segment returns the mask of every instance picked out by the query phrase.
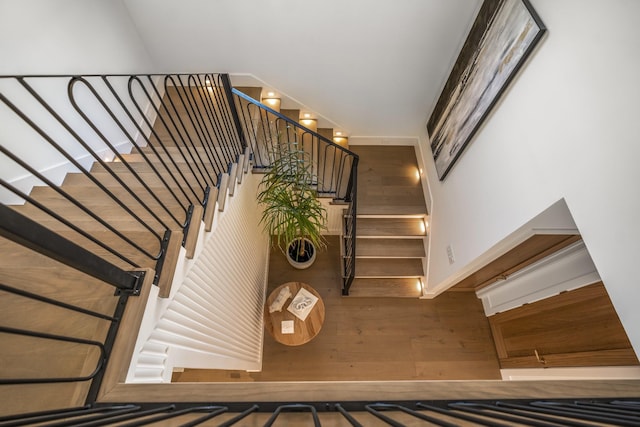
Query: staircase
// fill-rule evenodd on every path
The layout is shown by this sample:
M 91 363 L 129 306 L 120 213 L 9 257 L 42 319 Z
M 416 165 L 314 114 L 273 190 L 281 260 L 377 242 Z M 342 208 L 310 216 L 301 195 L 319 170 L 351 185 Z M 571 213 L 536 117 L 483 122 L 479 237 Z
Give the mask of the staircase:
M 427 212 L 414 148 L 409 146 L 351 146 L 350 149 L 360 156 L 360 164 L 358 174 L 358 194 L 356 262 L 355 277 L 349 295 L 359 297 L 404 297 L 414 298 L 422 296 L 422 283 L 424 279 L 425 251 L 425 242 L 427 226 Z
M 1 184 L 25 203 L 0 207 L 23 217 L 80 251 L 100 258 L 108 270 L 136 277 L 146 272 L 144 294 L 114 292 L 113 283 L 105 284 L 67 266 L 0 237 L 0 290 L 3 294 L 0 325 L 3 342 L 0 358 L 9 357 L 8 367 L 19 373 L 26 341 L 34 351 L 28 362 L 30 367 L 50 366 L 48 373 L 36 372 L 38 377 L 84 378 L 94 370 L 101 377 L 104 367 L 96 350 L 104 341 L 108 354 L 116 336 L 136 345 L 127 347 L 134 360 L 127 378 L 130 383 L 168 383 L 174 366 L 206 367 L 215 359 L 228 369 L 259 370 L 268 240 L 258 227 L 259 214 L 254 202 L 260 175 L 244 177 L 255 164 L 256 155 L 272 136 L 257 132 L 273 116 L 261 117 L 261 107 L 247 108 L 250 103 L 233 94 L 223 75 L 175 75 L 171 76 L 128 76 L 52 77 L 51 87 L 63 90 L 58 94 L 57 111 L 31 87 L 40 85 L 40 78 L 0 78 L 0 106 L 25 128 L 25 144 L 67 159 L 72 168 L 58 180 L 38 171 L 43 167 L 29 165 L 31 150 L 21 154 L 17 147 L 2 144 L 0 154 L 41 181 L 26 192 L 2 178 Z M 315 133 L 315 129 L 301 129 L 275 118 L 292 130 L 306 148 L 314 150 L 316 174 L 328 174 L 317 190 L 327 197 L 335 197 L 346 188 L 353 156 Z M 31 379 L 24 410 L 32 409 L 27 402 L 42 401 L 40 409 L 82 405 L 87 394 L 95 401 L 98 389 L 83 381 L 77 388 L 74 381 L 55 399 L 48 398 L 51 388 Z M 42 333 L 95 341 L 97 345 L 80 343 L 61 350 L 55 350 Z M 123 311 L 129 297 L 144 302 L 136 324 L 124 323 Z M 66 321 L 69 314 L 52 307 L 41 295 L 63 305 L 63 309 L 83 310 L 77 321 Z M 16 105 L 2 94 L 22 91 L 20 101 L 27 99 L 31 106 Z M 49 115 L 31 120 L 27 108 L 45 108 Z M 0 395 L 6 403 L 15 400 L 11 387 L 0 387 Z M 21 384 L 3 371 L 0 384 Z M 259 100 L 261 88 L 243 88 Z M 21 311 L 29 307 L 33 319 L 25 319 Z M 244 181 L 250 181 L 245 191 L 236 189 Z M 132 146 L 126 154 L 114 146 Z M 47 364 L 48 356 L 64 362 Z M 242 111 L 244 121 L 239 120 L 234 107 Z M 131 356 L 117 359 L 127 366 Z M 251 312 L 243 321 L 237 313 Z M 62 129 L 51 129 L 50 121 Z M 73 262 L 71 253 L 64 262 Z M 82 316 L 99 317 L 87 321 Z M 321 129 L 325 136 L 333 131 Z M 255 244 L 250 250 L 244 242 Z
M 35 185 L 27 194 L 2 180 L 3 185 L 25 200 L 24 204 L 10 205 L 8 211 L 17 213 L 107 262 L 109 271 L 146 272 L 148 280 L 143 296 L 114 294 L 115 287 L 0 236 L 1 348 L 0 359 L 4 360 L 0 383 L 17 373 L 29 378 L 74 378 L 102 375 L 104 364 L 97 349 L 105 342 L 105 352 L 110 352 L 115 334 L 124 341 L 135 343 L 140 329 L 139 325 L 124 323 L 123 312 L 130 298 L 143 301 L 142 305 L 160 314 L 170 295 L 175 296 L 188 268 L 225 209 L 227 202 L 250 169 L 250 152 L 241 150 L 223 103 L 208 102 L 207 96 L 220 96 L 221 86 L 206 87 L 171 85 L 162 87 L 164 95 L 151 100 L 138 95 L 137 102 L 147 101 L 147 119 L 137 119 L 138 132 L 144 130 L 143 120 L 148 120 L 148 135 L 134 137 L 131 124 L 125 125 L 127 115 L 136 112 L 112 105 L 109 113 L 95 109 L 84 110 L 89 126 L 94 126 L 93 142 L 85 143 L 69 111 L 53 112 L 70 131 L 64 135 L 38 133 L 52 145 L 66 145 L 60 152 L 67 156 L 74 142 L 87 145 L 94 161 L 83 165 L 84 170 L 68 172 L 59 184 L 34 169 L 33 174 L 47 185 Z M 39 409 L 83 405 L 88 394 L 94 401 L 97 392 L 87 380 L 64 382 L 52 397 L 52 386 L 35 380 L 33 385 L 22 385 L 17 396 L 12 387 L 0 386 L 0 398 L 13 410 L 33 410 L 33 402 L 42 402 Z M 135 363 L 130 382 L 157 383 L 170 381 L 172 369 L 168 355 L 170 340 L 160 332 L 151 330 L 154 340 L 142 340 L 134 352 Z M 134 146 L 128 154 L 115 154 L 111 146 L 97 156 L 95 150 L 107 124 L 118 125 Z M 22 160 L 3 144 L 2 154 L 29 171 L 28 157 Z M 28 132 L 24 139 L 43 152 L 51 147 Z M 120 88 L 123 77 L 115 76 L 104 85 Z M 5 79 L 0 82 L 15 92 L 20 86 Z M 90 85 L 102 88 L 104 81 L 89 77 Z M 265 259 L 266 253 L 256 252 L 256 259 Z M 244 194 L 254 197 L 255 185 Z M 64 91 L 59 95 L 61 102 L 67 97 Z M 255 301 L 263 301 L 259 292 Z M 223 302 L 225 296 L 215 295 Z M 120 90 L 118 96 L 127 96 Z
M 261 410 L 252 421 L 264 422 L 267 410 L 272 421 L 280 414 L 281 402 L 302 401 L 327 412 L 323 421 L 334 422 L 343 402 L 358 411 L 358 419 L 367 425 L 385 417 L 370 410 L 392 408 L 372 404 L 365 414 L 363 402 L 407 401 L 412 408 L 419 408 L 416 398 L 434 404 L 434 399 L 501 398 L 508 396 L 564 398 L 625 397 L 638 394 L 635 382 L 592 381 L 577 388 L 575 380 L 540 386 L 515 382 L 387 382 L 284 382 L 233 384 L 152 384 L 165 381 L 173 366 L 170 338 L 200 345 L 202 337 L 211 338 L 212 317 L 226 309 L 233 315 L 239 311 L 203 288 L 218 279 L 239 302 L 258 301 L 251 306 L 261 320 L 264 296 L 231 285 L 225 269 L 232 267 L 229 258 L 216 258 L 218 270 L 199 269 L 196 259 L 207 252 L 205 233 L 222 229 L 224 218 L 234 218 L 240 197 L 254 195 L 237 184 L 252 180 L 247 169 L 257 166 L 255 152 L 237 149 L 243 145 L 230 119 L 208 124 L 190 119 L 189 111 L 209 108 L 194 95 L 206 92 L 219 97 L 221 91 L 198 77 L 187 91 L 176 92 L 180 78 L 172 75 L 165 96 L 150 91 L 155 100 L 143 108 L 154 119 L 138 128 L 126 122 L 116 135 L 132 143 L 148 135 L 147 143 L 128 151 L 100 144 L 103 126 L 116 125 L 108 115 L 88 125 L 70 108 L 72 130 L 66 129 L 48 115 L 45 127 L 33 128 L 21 118 L 22 103 L 14 109 L 4 96 L 4 81 L 11 80 L 21 92 L 20 103 L 30 96 L 22 78 L 0 77 L 0 119 L 5 112 L 40 140 L 64 140 L 68 145 L 80 138 L 98 146 L 96 159 L 85 159 L 58 184 L 44 177 L 27 195 L 2 178 L 1 184 L 27 202 L 10 208 L 0 203 L 0 373 L 0 425 L 16 425 L 23 422 L 3 415 L 52 410 L 41 422 L 94 423 L 158 422 L 185 415 L 179 422 L 204 421 L 229 408 L 214 406 L 209 402 L 231 402 L 232 412 L 224 415 L 230 426 L 252 411 Z M 359 207 L 357 217 L 358 267 L 350 295 L 418 297 L 416 281 L 423 276 L 425 209 L 412 147 L 350 147 L 361 155 Z M 76 243 L 71 254 L 96 254 L 130 279 L 137 278 L 133 287 L 121 286 L 91 273 L 81 272 L 67 255 L 64 263 L 25 247 L 23 239 L 38 239 L 45 229 Z M 120 79 L 114 90 L 123 95 L 130 77 L 136 94 L 162 80 L 159 76 L 96 76 L 86 77 L 59 77 L 64 95 L 54 100 L 63 104 L 70 81 L 100 83 Z M 346 180 L 331 177 L 317 184 L 322 195 L 334 195 L 353 206 Z M 32 235 L 17 237 L 10 232 L 7 210 L 31 218 Z M 142 331 L 143 312 L 151 296 L 156 301 L 163 328 Z M 28 157 L 41 149 L 22 134 L 11 148 Z M 232 255 L 263 261 L 267 257 L 238 244 Z M 131 385 L 122 380 L 134 352 L 137 362 Z M 384 414 L 399 416 L 397 423 L 407 422 L 405 407 L 395 406 Z M 456 409 L 444 415 L 451 423 L 470 418 Z M 180 290 L 174 284 L 182 282 L 184 292 L 179 299 L 180 307 L 167 307 Z M 247 223 L 242 221 L 225 230 L 232 239 Z M 250 110 L 246 130 L 255 131 L 258 124 Z M 197 141 L 206 133 L 217 143 L 207 147 Z M 332 166 L 346 160 L 334 146 Z M 149 336 L 133 349 L 139 331 Z M 1 154 L 10 158 L 0 131 Z M 334 131 L 320 128 L 317 132 L 327 139 Z M 241 345 L 246 345 L 246 337 L 231 331 Z M 256 265 L 252 277 L 267 277 Z M 36 100 L 37 110 L 47 116 L 47 109 Z M 62 238 L 46 248 L 54 253 Z M 283 410 L 301 410 L 301 405 L 288 405 Z M 292 414 L 291 423 L 307 422 Z M 110 94 L 110 87 L 101 87 L 100 95 Z M 352 155 L 346 169 L 359 162 Z M 104 391 L 94 377 L 111 387 Z M 117 110 L 119 103 L 110 98 L 109 105 Z M 160 142 L 166 146 L 158 151 L 151 147 Z M 251 330 L 262 331 L 260 321 Z M 132 109 L 136 124 L 141 117 Z M 433 408 L 432 419 L 442 412 Z M 242 214 L 256 214 L 245 207 Z M 34 165 L 33 175 L 43 168 Z M 207 114 L 220 114 L 214 107 Z M 234 326 L 230 320 L 221 329 Z M 156 173 L 161 166 L 168 173 Z
M 318 128 L 316 118 L 306 118 L 299 109 L 281 109 L 280 99 L 272 103 L 262 98 L 262 102 L 294 121 L 358 154 L 360 158 L 358 172 L 356 266 L 354 279 L 347 295 L 355 297 L 399 297 L 416 298 L 421 296 L 424 278 L 427 214 L 420 174 L 414 148 L 410 146 L 348 146 L 346 137 L 336 137 L 333 128 Z M 238 88 L 253 97 L 257 97 L 261 93 L 255 88 Z

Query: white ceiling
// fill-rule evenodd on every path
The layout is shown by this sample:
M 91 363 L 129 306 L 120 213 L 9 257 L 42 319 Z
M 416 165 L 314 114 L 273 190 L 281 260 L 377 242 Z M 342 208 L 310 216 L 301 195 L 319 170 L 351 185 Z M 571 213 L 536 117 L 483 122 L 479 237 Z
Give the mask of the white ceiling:
M 316 113 L 326 117 L 353 136 L 416 136 L 424 126 L 479 7 L 479 0 L 167 0 L 123 0 L 156 66 L 164 72 L 214 72 L 247 73 L 257 77 L 279 91 L 297 100 Z

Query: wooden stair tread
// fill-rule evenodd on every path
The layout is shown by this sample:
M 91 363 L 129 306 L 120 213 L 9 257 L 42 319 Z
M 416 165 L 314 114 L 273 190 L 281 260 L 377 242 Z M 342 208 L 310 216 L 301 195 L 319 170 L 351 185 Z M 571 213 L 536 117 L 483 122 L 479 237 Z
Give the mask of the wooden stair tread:
M 99 241 L 110 247 L 115 248 L 121 254 L 142 267 L 155 268 L 156 260 L 142 253 L 138 250 L 125 242 L 113 233 L 106 231 L 90 231 L 88 233 Z M 81 246 L 85 249 L 103 258 L 107 261 L 123 269 L 128 270 L 134 268 L 130 264 L 74 231 L 69 229 L 56 229 L 55 231 L 61 236 Z M 125 235 L 139 246 L 155 256 L 159 251 L 160 247 L 160 243 L 157 238 L 148 232 L 132 231 L 128 231 Z M 181 242 L 182 232 L 176 232 L 180 237 Z
M 201 167 L 211 168 L 215 161 L 212 162 L 203 152 L 199 156 L 194 153 L 192 160 L 188 153 L 186 155 L 186 159 L 182 157 L 173 157 L 174 162 L 182 167 L 188 168 L 182 165 L 197 163 Z M 170 155 L 161 153 L 157 155 L 154 153 L 144 152 L 148 160 L 159 168 L 164 168 L 162 161 L 169 167 L 173 167 L 173 162 L 169 161 Z M 123 154 L 122 157 L 127 163 L 146 163 L 144 156 L 140 154 Z M 118 158 L 112 162 L 115 163 L 121 162 Z
M 426 214 L 427 212 L 414 146 L 351 146 L 350 149 L 360 156 L 360 161 L 358 171 L 358 214 Z
M 180 209 L 185 202 L 180 199 L 180 194 L 171 191 L 165 187 L 149 187 L 153 194 L 148 191 L 141 185 L 137 186 L 129 186 L 134 195 L 151 207 L 156 207 L 160 208 L 159 203 L 173 209 Z M 80 200 L 87 200 L 109 204 L 116 203 L 111 196 L 94 184 L 87 178 L 84 185 L 64 185 L 61 187 L 63 191 Z M 37 200 L 51 200 L 64 197 L 49 187 L 42 187 L 38 186 L 33 188 L 30 195 Z M 125 188 L 121 186 L 106 186 L 110 193 L 130 206 L 138 203 L 130 192 Z
M 404 202 L 396 197 L 390 196 L 382 203 L 368 205 L 358 206 L 358 214 L 367 215 L 394 215 L 398 216 L 407 215 L 425 215 L 426 213 L 424 206 L 418 205 L 408 205 L 401 203 Z
M 420 258 L 361 258 L 356 261 L 355 277 L 415 277 L 424 276 L 422 261 Z
M 110 225 L 132 231 L 139 230 L 148 230 L 145 226 L 131 216 L 124 208 L 109 200 L 82 200 L 83 204 Z M 108 229 L 82 210 L 66 199 L 37 199 L 47 207 L 75 225 L 87 227 L 92 230 L 104 230 Z M 66 228 L 66 226 L 48 214 L 30 203 L 13 207 L 18 212 L 52 229 Z M 176 212 L 175 215 L 179 222 L 172 219 L 166 211 L 160 209 L 157 204 L 148 204 L 158 218 L 162 221 L 171 229 L 180 230 L 185 216 L 184 212 Z M 135 213 L 142 221 L 154 230 L 164 229 L 163 225 L 139 204 L 128 204 L 129 209 Z
M 133 202 L 135 200 L 132 194 L 150 203 L 159 203 L 156 198 L 160 200 L 163 204 L 179 206 L 184 203 L 182 192 L 177 192 L 173 189 L 162 185 L 148 186 L 152 194 L 143 185 L 138 182 L 127 182 L 127 180 L 123 180 L 131 192 L 126 188 L 115 181 L 103 183 L 104 187 L 108 189 L 110 193 L 121 199 L 128 198 Z M 64 183 L 61 188 L 68 193 L 76 197 L 82 197 L 96 200 L 103 199 L 111 201 L 114 200 L 107 193 L 95 184 L 87 177 L 82 174 L 82 177 L 74 180 L 73 184 Z M 60 197 L 57 192 L 49 187 L 36 186 L 32 188 L 31 196 L 37 199 L 40 197 L 50 197 L 48 198 Z
M 356 227 L 357 237 L 378 237 L 401 238 L 421 238 L 425 236 L 423 219 L 417 218 L 362 218 L 358 217 Z
M 0 251 L 3 255 L 0 259 L 0 282 L 14 286 L 27 291 L 58 298 L 67 301 L 71 298 L 80 305 L 88 300 L 113 295 L 114 288 L 102 281 L 27 248 L 7 239 L 0 239 Z M 75 283 L 71 288 L 68 283 Z
M 165 183 L 153 172 L 140 172 L 139 174 L 145 183 L 151 188 L 162 187 L 166 187 Z M 66 175 L 62 185 L 85 185 L 88 179 L 83 173 L 71 173 Z M 107 187 L 117 186 L 121 186 L 117 180 L 107 172 L 96 172 L 91 174 L 93 176 Z M 133 188 L 133 186 L 139 186 L 143 188 L 139 181 L 130 173 L 125 173 L 120 176 L 121 180 Z M 177 176 L 178 183 L 170 177 L 166 177 L 165 182 L 171 189 L 178 190 L 183 186 L 183 179 Z M 185 190 L 191 197 L 192 195 L 191 191 Z M 178 195 L 182 193 L 177 191 Z
M 169 190 L 171 190 L 178 198 L 182 204 L 188 205 L 190 201 L 196 203 L 196 198 L 191 191 L 184 189 L 187 196 L 184 195 L 180 187 L 176 182 L 169 179 L 165 180 L 168 186 L 163 183 L 155 174 L 141 174 L 147 185 L 156 195 L 165 194 L 168 200 L 174 199 Z M 81 173 L 71 173 L 66 175 L 62 185 L 63 188 L 92 186 L 96 185 L 85 175 Z M 104 172 L 102 173 L 95 173 L 91 175 L 101 182 L 108 189 L 124 189 L 122 185 L 112 177 L 109 173 Z M 149 192 L 133 175 L 128 174 L 121 177 L 123 181 L 129 188 L 137 194 L 144 194 Z M 199 187 L 196 194 L 200 197 L 202 191 Z
M 368 238 L 364 239 L 358 239 L 356 245 L 356 257 L 389 258 L 419 258 L 425 256 L 424 244 L 422 239 L 401 239 Z
M 175 146 L 167 146 L 163 147 L 158 145 L 153 145 L 153 147 L 147 145 L 138 149 L 134 148 L 130 154 L 123 154 L 124 160 L 137 161 L 144 161 L 143 156 L 139 153 L 144 153 L 151 161 L 155 161 L 159 163 L 159 157 L 167 163 L 171 163 L 171 159 L 177 163 L 183 163 L 186 161 L 192 162 L 194 160 L 197 162 L 207 164 L 214 164 L 219 160 L 225 164 L 231 154 L 218 145 L 213 145 L 208 147 L 198 146 L 186 148 L 179 148 Z
M 161 155 L 181 156 L 181 152 L 188 156 L 187 151 L 194 155 L 199 154 L 203 160 L 206 156 L 214 151 L 219 154 L 224 156 L 229 155 L 227 151 L 222 149 L 222 147 L 216 144 L 207 147 L 201 146 L 191 146 L 188 150 L 184 147 L 170 146 L 161 147 L 163 146 L 153 145 L 153 148 L 149 145 L 143 146 L 138 149 L 134 148 L 131 153 L 132 155 L 137 154 L 141 151 L 148 155 L 152 155 L 155 156 L 153 149 Z
M 414 278 L 355 278 L 350 289 L 349 297 L 386 297 L 417 298 L 421 296 L 421 291 L 418 285 L 418 279 Z
M 169 171 L 176 176 L 180 183 L 183 180 L 182 175 L 189 180 L 196 178 L 199 182 L 203 183 L 210 179 L 215 181 L 215 174 L 210 168 L 198 167 L 198 165 L 193 165 L 191 161 L 192 166 L 192 170 L 185 166 L 181 168 L 179 172 L 172 164 L 168 164 Z M 169 172 L 160 164 L 154 164 L 158 172 L 156 174 L 151 165 L 146 162 L 132 162 L 127 165 L 136 172 L 141 173 L 157 175 L 159 172 L 163 176 L 168 176 Z M 124 162 L 115 162 L 107 163 L 107 167 L 112 171 L 120 176 L 123 175 L 132 175 L 132 173 Z M 90 171 L 92 173 L 98 173 L 109 172 L 104 166 L 98 163 L 94 163 Z

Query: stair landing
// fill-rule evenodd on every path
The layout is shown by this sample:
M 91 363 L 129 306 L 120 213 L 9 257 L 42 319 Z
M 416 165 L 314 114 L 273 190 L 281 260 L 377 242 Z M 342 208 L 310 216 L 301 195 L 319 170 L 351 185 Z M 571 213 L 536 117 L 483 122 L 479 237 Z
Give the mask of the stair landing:
M 427 211 L 414 146 L 350 146 L 351 150 L 358 154 L 360 159 L 358 171 L 358 213 L 357 217 L 356 272 L 350 291 L 351 297 L 402 297 L 417 298 L 422 295 L 421 285 L 424 279 L 424 270 L 426 223 Z
M 358 214 L 363 215 L 426 215 L 426 207 L 414 146 L 365 146 L 351 145 L 349 149 L 360 156 L 358 168 Z

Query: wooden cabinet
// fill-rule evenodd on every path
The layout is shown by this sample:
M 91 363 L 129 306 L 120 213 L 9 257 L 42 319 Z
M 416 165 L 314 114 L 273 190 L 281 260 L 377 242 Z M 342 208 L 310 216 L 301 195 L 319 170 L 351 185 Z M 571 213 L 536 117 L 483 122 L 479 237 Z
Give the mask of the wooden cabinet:
M 622 366 L 639 365 L 638 360 L 608 296 L 603 284 L 600 282 L 498 314 L 488 317 L 491 327 L 500 363 L 501 369 L 514 368 L 566 367 L 591 366 Z
M 582 236 L 575 234 L 537 234 L 532 236 L 517 246 L 462 280 L 454 286 L 448 290 L 449 292 L 462 291 L 477 291 L 486 287 L 516 272 L 521 269 L 538 261 L 580 240 Z

